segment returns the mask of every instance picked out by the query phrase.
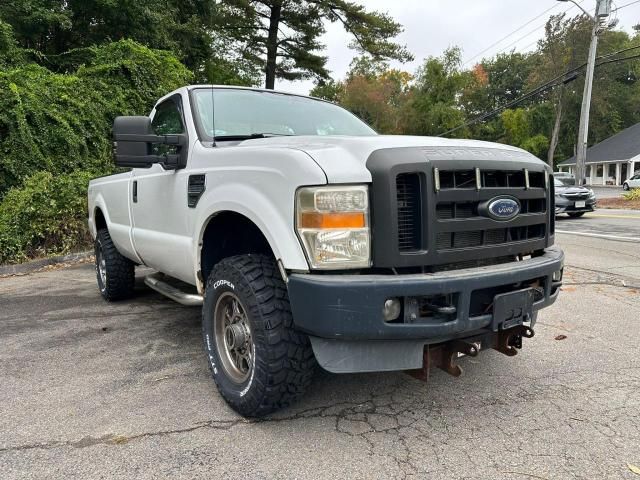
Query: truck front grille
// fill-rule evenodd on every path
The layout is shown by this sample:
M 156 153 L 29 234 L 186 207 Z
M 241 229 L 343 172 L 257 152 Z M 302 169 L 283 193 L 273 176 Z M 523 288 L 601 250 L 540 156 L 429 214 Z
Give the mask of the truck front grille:
M 549 214 L 549 191 L 544 171 L 510 170 L 482 170 L 473 168 L 460 170 L 434 169 L 432 188 L 422 188 L 421 173 L 416 172 L 400 173 L 395 177 L 397 222 L 397 247 L 400 255 L 427 252 L 429 264 L 434 265 L 493 258 L 530 253 L 536 249 L 543 248 L 548 234 Z M 520 211 L 516 217 L 507 221 L 492 219 L 481 208 L 494 198 L 505 196 L 517 199 L 520 204 Z
M 481 202 L 444 202 L 437 204 L 436 209 L 437 218 L 441 220 L 452 219 L 461 219 L 472 218 L 480 216 L 478 212 L 478 207 Z M 542 213 L 546 212 L 546 198 L 539 198 L 537 199 L 526 199 L 520 200 L 521 208 L 521 213 Z
M 549 180 L 546 165 L 525 152 L 491 147 L 459 147 L 438 146 L 434 147 L 409 147 L 380 149 L 373 152 L 366 163 L 372 178 L 371 193 L 372 265 L 376 268 L 433 272 L 448 265 L 475 265 L 485 262 L 490 265 L 499 259 L 512 259 L 535 254 L 553 244 L 553 182 Z M 505 220 L 498 219 L 488 211 L 491 200 L 505 197 L 514 198 L 521 207 L 516 217 Z
M 494 229 L 473 231 L 455 232 L 441 232 L 437 234 L 437 239 L 436 246 L 438 250 L 442 250 L 460 248 L 485 246 L 539 239 L 545 238 L 545 230 L 544 225 L 531 225 L 531 226 Z

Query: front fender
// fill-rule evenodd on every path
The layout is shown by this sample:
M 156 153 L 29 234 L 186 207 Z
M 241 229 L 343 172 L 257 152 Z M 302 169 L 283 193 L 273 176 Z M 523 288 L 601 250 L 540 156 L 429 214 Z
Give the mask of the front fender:
M 198 252 L 196 269 L 199 270 L 200 260 L 200 247 L 202 243 L 204 233 L 209 222 L 218 212 L 230 211 L 243 215 L 254 223 L 261 231 L 267 240 L 276 258 L 282 260 L 284 267 L 288 269 L 306 271 L 308 266 L 304 253 L 294 230 L 293 218 L 285 218 L 282 211 L 276 207 L 269 197 L 257 191 L 240 184 L 232 184 L 219 187 L 211 196 L 221 200 L 212 202 L 202 209 L 196 222 L 201 226 L 194 247 Z
M 196 207 L 192 236 L 195 272 L 200 271 L 201 247 L 203 236 L 210 219 L 220 212 L 229 211 L 242 215 L 254 223 L 262 232 L 275 256 L 287 270 L 305 271 L 309 268 L 301 245 L 295 231 L 295 193 L 300 186 L 327 184 L 327 180 L 323 171 L 306 153 L 290 148 L 240 147 L 208 148 L 197 144 L 194 149 L 190 174 L 206 174 L 205 190 Z

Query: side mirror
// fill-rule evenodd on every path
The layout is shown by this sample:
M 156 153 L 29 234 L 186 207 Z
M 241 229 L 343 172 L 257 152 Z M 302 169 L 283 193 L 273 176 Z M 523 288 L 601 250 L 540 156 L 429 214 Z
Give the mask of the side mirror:
M 150 168 L 153 164 L 158 163 L 165 169 L 178 169 L 186 166 L 188 140 L 186 134 L 166 135 L 154 135 L 150 117 L 143 116 L 121 116 L 115 118 L 113 126 L 114 158 L 116 166 L 135 168 Z M 154 154 L 153 145 L 167 145 L 173 147 L 171 151 L 176 153 Z

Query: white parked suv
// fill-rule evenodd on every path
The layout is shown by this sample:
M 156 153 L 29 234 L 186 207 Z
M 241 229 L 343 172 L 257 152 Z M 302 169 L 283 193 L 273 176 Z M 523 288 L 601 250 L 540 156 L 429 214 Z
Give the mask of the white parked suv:
M 623 183 L 623 190 L 627 191 L 633 188 L 640 188 L 640 173 L 636 173 Z
M 406 370 L 423 379 L 432 365 L 459 376 L 456 358 L 490 348 L 515 356 L 523 338 L 532 337 L 537 311 L 556 301 L 562 277 L 563 252 L 554 246 L 554 182 L 549 166 L 525 151 L 504 145 L 438 138 L 379 135 L 348 111 L 322 100 L 265 90 L 235 87 L 193 86 L 179 89 L 160 99 L 149 117 L 118 117 L 113 124 L 115 164 L 131 170 L 91 181 L 89 188 L 89 226 L 95 239 L 97 282 L 104 299 L 112 301 L 133 295 L 135 265 L 146 265 L 158 272 L 146 277 L 146 284 L 183 305 L 201 305 L 204 349 L 220 393 L 234 409 L 246 416 L 263 415 L 290 403 L 308 387 L 316 365 L 337 373 Z

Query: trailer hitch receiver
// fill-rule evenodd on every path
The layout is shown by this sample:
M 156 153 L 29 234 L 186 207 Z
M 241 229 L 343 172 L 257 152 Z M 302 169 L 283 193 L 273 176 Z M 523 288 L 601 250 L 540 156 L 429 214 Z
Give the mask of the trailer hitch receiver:
M 476 357 L 482 349 L 492 348 L 508 356 L 515 356 L 518 349 L 522 348 L 522 338 L 531 338 L 535 335 L 533 329 L 522 324 L 505 330 L 483 334 L 463 340 L 454 340 L 440 345 L 426 345 L 423 354 L 423 368 L 407 371 L 411 376 L 424 381 L 428 380 L 431 367 L 437 367 L 455 377 L 460 376 L 463 372 L 461 367 L 456 363 L 457 359 L 463 356 Z

